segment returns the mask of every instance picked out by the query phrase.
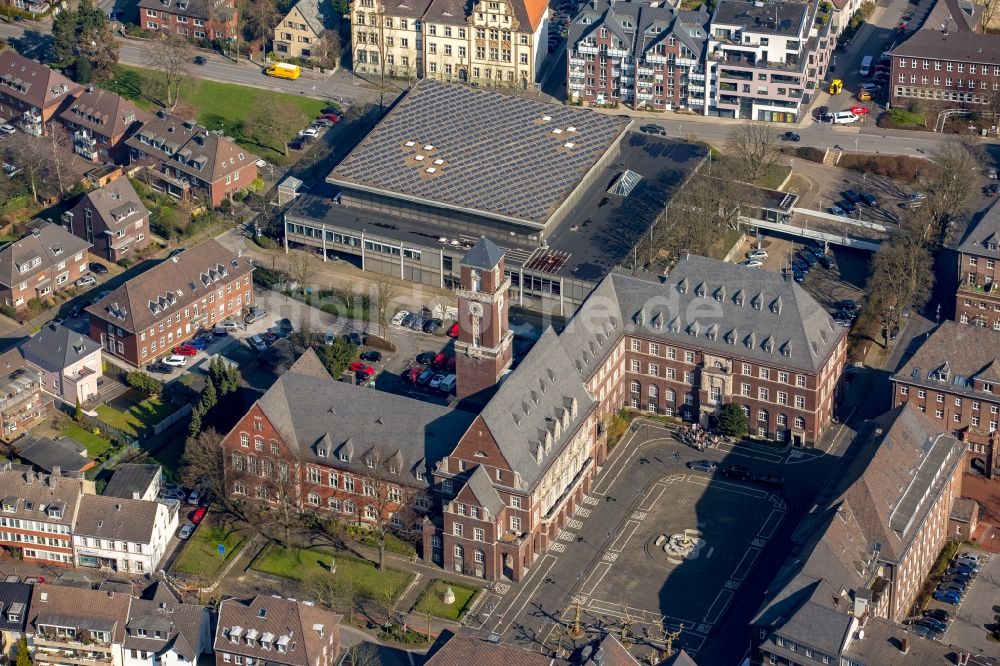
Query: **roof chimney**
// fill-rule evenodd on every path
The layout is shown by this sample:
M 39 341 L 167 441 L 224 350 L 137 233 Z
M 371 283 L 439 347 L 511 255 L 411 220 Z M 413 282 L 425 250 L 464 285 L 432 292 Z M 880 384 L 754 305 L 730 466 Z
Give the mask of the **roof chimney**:
M 680 250 L 679 251 L 679 256 L 680 260 L 685 261 L 689 259 L 690 255 L 690 250 L 686 249 L 682 249 Z
M 901 640 L 900 652 L 904 654 L 908 653 L 908 639 L 905 635 Z

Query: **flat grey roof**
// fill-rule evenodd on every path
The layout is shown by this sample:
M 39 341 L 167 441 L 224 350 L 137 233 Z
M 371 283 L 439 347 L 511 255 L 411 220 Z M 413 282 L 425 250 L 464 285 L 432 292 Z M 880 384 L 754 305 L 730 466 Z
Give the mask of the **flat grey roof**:
M 604 114 L 585 109 L 556 105 L 463 85 L 422 80 L 326 178 L 330 183 L 352 185 L 436 204 L 471 209 L 487 215 L 544 225 L 603 154 L 613 145 L 632 122 L 627 116 Z

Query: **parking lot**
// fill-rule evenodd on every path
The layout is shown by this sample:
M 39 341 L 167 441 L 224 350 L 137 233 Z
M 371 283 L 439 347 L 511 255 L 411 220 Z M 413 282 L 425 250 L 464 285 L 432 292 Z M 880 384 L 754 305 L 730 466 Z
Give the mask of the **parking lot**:
M 951 614 L 954 618 L 949 624 L 947 631 L 939 638 L 944 642 L 971 650 L 973 654 L 996 654 L 998 650 L 997 643 L 986 640 L 990 629 L 997 622 L 996 617 L 1000 610 L 1000 557 L 990 557 L 983 565 L 981 570 L 970 582 L 964 597 L 957 606 L 933 600 L 928 604 L 927 609 L 943 609 Z M 983 558 L 985 553 L 964 547 L 959 552 L 976 552 Z

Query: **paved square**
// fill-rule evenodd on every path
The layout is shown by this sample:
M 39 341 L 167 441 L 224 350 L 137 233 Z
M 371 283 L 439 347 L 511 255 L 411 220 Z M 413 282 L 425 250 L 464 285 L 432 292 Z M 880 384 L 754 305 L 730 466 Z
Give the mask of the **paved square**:
M 986 627 L 994 624 L 996 615 L 1000 607 L 1000 557 L 992 554 L 984 565 L 982 570 L 971 585 L 967 595 L 956 612 L 954 607 L 932 601 L 932 607 L 943 607 L 956 616 L 943 640 L 949 643 L 967 648 L 975 654 L 998 654 L 1000 650 L 996 643 L 987 640 L 988 633 Z M 978 551 L 981 558 L 985 555 L 982 551 Z M 961 552 L 974 549 L 962 548 Z

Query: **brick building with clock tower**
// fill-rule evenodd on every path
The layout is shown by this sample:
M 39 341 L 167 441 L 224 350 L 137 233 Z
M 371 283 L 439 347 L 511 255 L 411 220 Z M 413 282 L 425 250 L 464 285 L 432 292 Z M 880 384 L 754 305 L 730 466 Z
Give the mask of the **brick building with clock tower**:
M 506 297 L 510 284 L 510 278 L 504 274 L 504 251 L 488 239 L 482 236 L 463 258 L 460 265 L 461 287 L 458 291 L 460 332 L 455 344 L 457 384 L 456 391 L 459 399 L 482 397 L 483 392 L 495 387 L 501 375 L 510 367 L 512 360 L 512 334 L 507 325 L 509 304 Z

